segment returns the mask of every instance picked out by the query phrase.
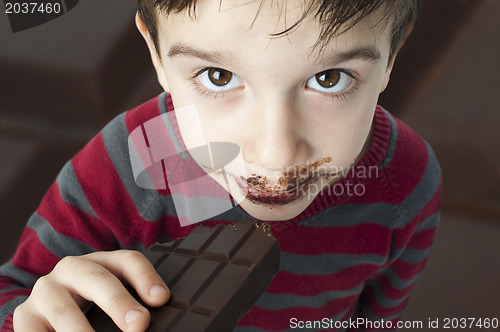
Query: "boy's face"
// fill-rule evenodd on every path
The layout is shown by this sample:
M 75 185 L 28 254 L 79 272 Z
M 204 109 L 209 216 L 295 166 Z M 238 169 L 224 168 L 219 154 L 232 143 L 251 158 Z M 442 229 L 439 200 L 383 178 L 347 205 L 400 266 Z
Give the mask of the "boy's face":
M 140 21 L 137 25 L 148 42 L 162 87 L 171 93 L 175 108 L 194 105 L 197 110 L 208 141 L 236 143 L 240 147 L 246 170 L 226 168 L 231 186 L 242 189 L 231 192 L 249 214 L 261 220 L 287 220 L 301 213 L 319 193 L 321 189 L 338 179 L 333 173 L 346 170 L 358 160 L 369 143 L 371 124 L 379 94 L 387 84 L 392 64 L 388 66 L 390 31 L 374 23 L 379 21 L 376 13 L 366 18 L 349 31 L 331 39 L 323 53 L 319 54 L 320 46 L 310 53 L 320 33 L 320 24 L 312 17 L 307 17 L 298 28 L 286 36 L 270 39 L 269 34 L 280 32 L 294 23 L 302 14 L 303 0 L 285 1 L 286 7 L 282 8 L 272 1 L 265 1 L 257 16 L 260 1 L 244 1 L 224 0 L 219 8 L 220 0 L 199 0 L 196 9 L 196 20 L 191 19 L 186 11 L 166 17 L 159 14 L 158 25 L 161 62 Z M 213 178 L 224 184 L 223 174 L 215 172 Z M 190 131 L 181 127 L 183 137 Z

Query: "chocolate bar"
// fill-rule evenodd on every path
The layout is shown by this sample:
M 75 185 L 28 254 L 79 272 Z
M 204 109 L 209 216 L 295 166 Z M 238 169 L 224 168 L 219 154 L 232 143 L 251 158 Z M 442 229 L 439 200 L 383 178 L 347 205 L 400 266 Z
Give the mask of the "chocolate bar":
M 215 227 L 198 226 L 185 238 L 162 244 L 157 243 L 151 246 L 144 254 L 152 263 L 171 291 L 171 297 L 167 304 L 158 308 L 148 308 L 151 313 L 151 323 L 147 331 L 152 332 L 162 331 L 179 332 L 215 331 L 219 332 L 232 331 L 238 322 L 253 305 L 268 286 L 279 269 L 280 253 L 279 245 L 273 236 L 269 224 L 252 221 L 242 221 L 225 226 L 220 224 Z M 87 314 L 89 321 L 96 331 L 120 331 L 109 317 L 98 307 L 94 306 Z M 135 292 L 131 290 L 134 296 L 144 305 Z

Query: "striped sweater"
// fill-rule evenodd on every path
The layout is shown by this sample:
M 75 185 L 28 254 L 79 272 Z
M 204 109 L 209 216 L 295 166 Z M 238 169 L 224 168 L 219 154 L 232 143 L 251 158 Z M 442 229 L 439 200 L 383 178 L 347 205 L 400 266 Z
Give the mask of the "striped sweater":
M 438 162 L 430 146 L 403 123 L 378 106 L 374 116 L 371 144 L 359 162 L 336 183 L 337 189 L 323 192 L 300 214 L 291 220 L 272 222 L 273 232 L 281 247 L 281 267 L 271 285 L 239 323 L 235 331 L 281 331 L 299 327 L 309 330 L 329 329 L 342 331 L 369 330 L 371 325 L 352 325 L 355 319 L 392 322 L 394 328 L 399 320 L 430 253 L 438 221 L 441 195 L 441 174 Z M 62 257 L 104 250 L 129 249 L 143 250 L 156 241 L 165 241 L 187 235 L 195 225 L 180 227 L 169 189 L 155 190 L 142 189 L 135 184 L 131 168 L 127 140 L 130 133 L 146 121 L 173 109 L 171 98 L 166 92 L 142 105 L 115 118 L 74 157 L 64 167 L 44 197 L 39 207 L 29 220 L 12 259 L 0 267 L 0 314 L 3 330 L 12 330 L 12 315 L 14 308 L 25 300 L 38 277 L 49 273 Z M 252 218 L 240 207 L 236 207 L 202 223 L 209 226 Z

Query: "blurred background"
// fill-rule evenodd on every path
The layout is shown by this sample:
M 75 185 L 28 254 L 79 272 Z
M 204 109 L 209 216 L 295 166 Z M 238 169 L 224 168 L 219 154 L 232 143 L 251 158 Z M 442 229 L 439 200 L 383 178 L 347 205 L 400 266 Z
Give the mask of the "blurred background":
M 500 97 L 500 0 L 423 0 L 423 7 L 413 33 L 398 57 L 389 87 L 382 95 L 380 104 L 407 123 L 432 145 L 440 161 L 444 176 L 444 187 L 442 216 L 433 253 L 410 301 L 404 320 L 424 320 L 446 317 L 499 318 L 500 274 L 500 112 L 498 104 Z M 146 47 L 134 25 L 136 0 L 84 0 L 64 15 L 43 25 L 13 34 L 5 13 L 0 13 L 0 186 L 0 263 L 11 257 L 26 222 L 62 166 L 114 116 L 145 101 L 161 92 Z

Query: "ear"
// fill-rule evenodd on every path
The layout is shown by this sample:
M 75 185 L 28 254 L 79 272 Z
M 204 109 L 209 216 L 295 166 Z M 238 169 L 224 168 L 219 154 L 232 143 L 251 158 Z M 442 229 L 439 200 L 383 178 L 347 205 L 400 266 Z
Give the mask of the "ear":
M 162 65 L 161 59 L 158 53 L 145 24 L 137 11 L 135 18 L 135 22 L 138 29 L 145 41 L 149 50 L 153 65 L 157 74 L 158 80 L 161 85 L 165 91 L 169 91 L 164 69 Z

